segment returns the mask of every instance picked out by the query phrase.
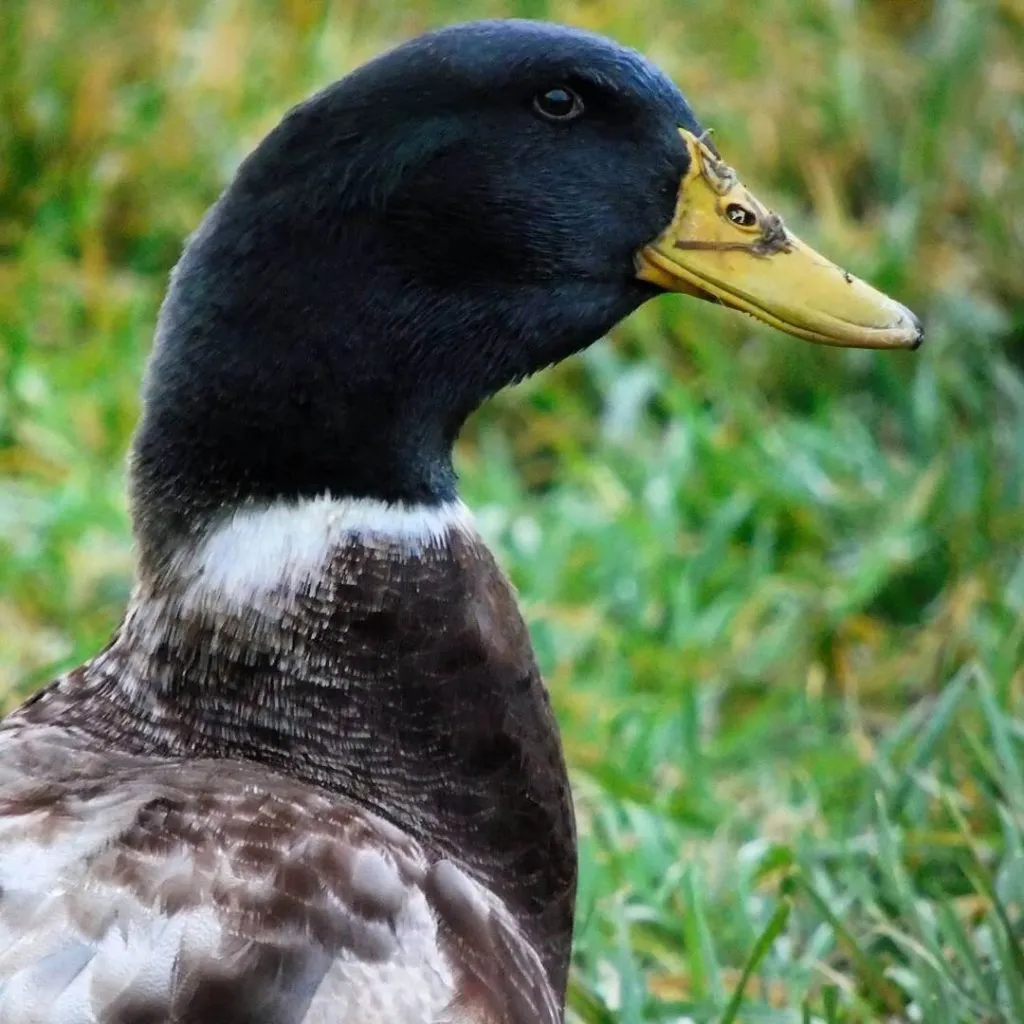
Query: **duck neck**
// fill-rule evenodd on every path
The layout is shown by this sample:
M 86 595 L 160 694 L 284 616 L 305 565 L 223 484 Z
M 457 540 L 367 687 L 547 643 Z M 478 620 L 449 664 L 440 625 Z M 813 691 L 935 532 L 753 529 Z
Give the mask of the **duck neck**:
M 237 512 L 207 533 L 205 540 L 152 579 L 143 574 L 124 623 L 112 646 L 85 669 L 103 693 L 105 741 L 157 755 L 246 759 L 350 798 L 401 826 L 428 848 L 456 859 L 506 901 L 545 957 L 553 982 L 564 992 L 571 935 L 576 869 L 575 835 L 568 782 L 555 721 L 512 590 L 459 502 L 414 507 L 322 498 Z

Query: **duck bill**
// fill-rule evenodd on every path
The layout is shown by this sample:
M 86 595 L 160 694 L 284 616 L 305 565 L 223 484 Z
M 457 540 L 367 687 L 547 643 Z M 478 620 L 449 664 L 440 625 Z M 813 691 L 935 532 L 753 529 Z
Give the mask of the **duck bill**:
M 787 230 L 779 217 L 754 198 L 708 145 L 684 129 L 679 129 L 691 157 L 689 168 L 680 185 L 674 217 L 668 228 L 637 255 L 637 276 L 670 291 L 682 292 L 740 310 L 783 331 L 820 344 L 868 348 L 916 348 L 922 340 L 922 325 L 909 309 L 832 263 Z

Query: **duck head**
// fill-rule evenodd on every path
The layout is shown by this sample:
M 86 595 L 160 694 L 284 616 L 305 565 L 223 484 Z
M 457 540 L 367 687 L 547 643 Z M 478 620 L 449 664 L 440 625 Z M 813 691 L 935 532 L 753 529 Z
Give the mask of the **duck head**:
M 224 507 L 332 493 L 400 502 L 440 502 L 454 495 L 451 444 L 468 414 L 493 392 L 591 344 L 642 303 L 670 289 L 735 307 L 790 333 L 827 344 L 914 348 L 922 332 L 910 311 L 839 269 L 794 237 L 779 218 L 751 195 L 717 153 L 686 99 L 669 79 L 643 57 L 604 38 L 554 25 L 510 20 L 453 26 L 415 39 L 360 68 L 292 110 L 247 159 L 186 247 L 163 306 L 133 458 L 133 496 L 142 552 L 157 553 Z

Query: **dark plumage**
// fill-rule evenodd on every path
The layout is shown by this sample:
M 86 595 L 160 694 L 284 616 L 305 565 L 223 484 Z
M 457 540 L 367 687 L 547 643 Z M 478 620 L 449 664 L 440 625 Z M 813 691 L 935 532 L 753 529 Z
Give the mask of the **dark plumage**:
M 563 1018 L 577 866 L 572 807 L 557 731 L 514 595 L 457 499 L 450 449 L 466 416 L 494 391 L 590 345 L 639 304 L 668 287 L 718 299 L 820 342 L 908 345 L 920 336 L 911 314 L 805 249 L 730 176 L 677 88 L 640 56 L 605 39 L 550 25 L 510 21 L 457 26 L 418 39 L 370 63 L 293 110 L 247 160 L 183 252 L 161 313 L 130 470 L 139 579 L 124 620 L 107 649 L 43 690 L 0 725 L 0 1020 L 54 1024 L 456 1024 L 554 1024 Z M 811 266 L 806 303 L 792 281 Z
M 498 389 L 588 345 L 656 291 L 634 275 L 634 254 L 669 222 L 687 155 L 675 128 L 702 132 L 678 89 L 641 57 L 604 39 L 542 23 L 478 23 L 422 37 L 379 58 L 294 109 L 254 152 L 197 232 L 176 271 L 164 309 L 134 459 L 134 500 L 145 551 L 158 547 L 227 502 L 338 493 L 396 501 L 435 502 L 455 496 L 450 447 L 467 414 Z M 587 103 L 587 117 L 564 124 L 546 122 L 531 109 L 535 94 L 563 82 L 572 83 Z

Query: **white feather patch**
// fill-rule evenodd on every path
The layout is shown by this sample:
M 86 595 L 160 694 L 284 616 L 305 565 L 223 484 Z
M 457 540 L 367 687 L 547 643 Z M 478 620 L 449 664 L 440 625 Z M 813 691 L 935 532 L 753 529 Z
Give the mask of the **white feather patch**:
M 178 570 L 189 582 L 187 599 L 199 600 L 215 598 L 247 606 L 268 593 L 299 590 L 322 572 L 333 551 L 356 538 L 370 546 L 392 546 L 411 554 L 444 543 L 454 530 L 476 535 L 471 511 L 459 500 L 435 506 L 391 504 L 371 499 L 339 499 L 325 496 L 296 502 L 277 503 L 258 509 L 240 509 L 216 526 L 196 548 L 181 559 Z

